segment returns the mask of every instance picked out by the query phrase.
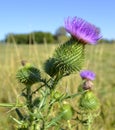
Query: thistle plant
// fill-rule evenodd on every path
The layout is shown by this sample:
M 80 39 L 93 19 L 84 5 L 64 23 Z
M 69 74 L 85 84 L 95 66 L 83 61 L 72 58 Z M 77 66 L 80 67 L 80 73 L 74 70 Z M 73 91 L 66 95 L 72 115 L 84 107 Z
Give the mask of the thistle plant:
M 100 33 L 98 28 L 82 19 L 76 17 L 72 18 L 68 17 L 65 21 L 65 28 L 68 33 L 70 33 L 71 37 L 68 41 L 62 44 L 54 51 L 53 55 L 49 59 L 44 62 L 43 68 L 46 75 L 49 75 L 47 79 L 42 76 L 41 70 L 37 68 L 31 64 L 24 61 L 22 61 L 22 65 L 17 72 L 16 75 L 17 80 L 22 84 L 23 84 L 23 88 L 21 92 L 20 91 L 20 96 L 24 98 L 23 103 L 20 103 L 18 96 L 18 102 L 10 104 L 1 103 L 0 106 L 9 107 L 17 113 L 18 117 L 11 117 L 16 123 L 16 129 L 21 130 L 68 130 L 72 130 L 76 129 L 80 130 L 79 125 L 83 126 L 83 130 L 91 130 L 91 126 L 95 118 L 99 112 L 100 104 L 98 99 L 93 91 L 93 84 L 92 82 L 95 78 L 95 74 L 88 70 L 81 71 L 84 64 L 85 54 L 85 46 L 88 44 L 96 44 L 101 37 Z M 69 76 L 74 73 L 79 73 L 82 79 L 82 83 L 78 87 L 78 91 L 72 94 L 67 92 L 63 92 L 56 89 L 60 80 L 66 76 Z M 76 106 L 71 105 L 70 101 L 76 100 Z M 34 84 L 38 84 L 38 88 L 37 86 L 36 89 L 32 89 Z
M 87 70 L 85 70 L 81 72 L 80 75 L 83 81 L 81 86 L 80 87 L 82 86 L 82 88 L 78 90 L 82 91 L 87 90 L 86 92 L 81 95 L 79 102 L 79 109 L 80 107 L 79 115 L 77 119 L 82 123 L 82 125 L 86 127 L 86 129 L 91 130 L 91 126 L 93 122 L 94 119 L 96 119 L 94 118 L 98 116 L 100 111 L 99 112 L 100 104 L 99 100 L 96 96 L 93 91 L 93 85 L 92 80 L 96 79 L 95 78 L 95 74 L 91 71 Z M 81 117 L 82 119 L 82 120 L 80 119 Z

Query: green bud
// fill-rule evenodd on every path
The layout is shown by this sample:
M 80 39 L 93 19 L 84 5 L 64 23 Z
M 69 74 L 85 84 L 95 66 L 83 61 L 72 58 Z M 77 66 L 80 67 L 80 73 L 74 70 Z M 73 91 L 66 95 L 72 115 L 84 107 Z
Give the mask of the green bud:
M 55 75 L 60 75 L 65 76 L 77 71 L 80 71 L 83 65 L 84 61 L 84 45 L 76 42 L 74 39 L 70 39 L 69 41 L 59 46 L 55 51 L 53 57 L 47 60 L 44 65 L 45 72 L 52 77 L 57 76 Z
M 63 44 L 55 50 L 54 55 L 55 60 L 56 58 L 56 65 L 55 67 L 60 73 L 65 74 L 70 74 L 77 71 L 80 71 L 83 65 L 84 61 L 84 48 L 83 44 L 78 43 L 73 39 L 69 39 L 71 40 Z
M 61 108 L 61 113 L 63 113 L 62 118 L 65 120 L 69 120 L 73 117 L 74 113 L 74 111 L 70 104 L 63 104 Z
M 17 78 L 19 82 L 24 83 L 26 85 L 31 85 L 35 83 L 40 81 L 40 72 L 37 68 L 33 66 L 29 63 L 27 63 L 19 69 L 16 75 L 16 79 Z
M 57 74 L 57 70 L 55 68 L 56 63 L 56 59 L 52 58 L 50 58 L 47 60 L 46 61 L 44 65 L 44 69 L 46 73 L 52 77 L 56 75 Z
M 94 94 L 92 91 L 88 91 L 86 92 L 81 96 L 80 101 L 80 107 L 81 107 L 85 110 L 94 110 L 94 111 L 99 109 L 100 105 L 100 103 L 98 99 Z

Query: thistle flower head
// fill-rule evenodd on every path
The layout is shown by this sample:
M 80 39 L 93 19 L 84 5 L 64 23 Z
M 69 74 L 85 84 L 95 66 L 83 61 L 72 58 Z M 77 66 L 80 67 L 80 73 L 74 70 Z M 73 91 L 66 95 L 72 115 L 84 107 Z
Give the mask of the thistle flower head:
M 100 32 L 99 28 L 95 27 L 93 24 L 91 24 L 88 22 L 80 18 L 74 17 L 75 18 L 70 18 L 68 17 L 65 21 L 65 27 L 66 31 L 70 33 L 72 37 L 76 38 L 75 39 L 83 41 L 85 43 L 96 44 L 99 39 L 101 38 L 100 33 Z
M 80 72 L 80 75 L 82 79 L 94 80 L 95 78 L 95 73 L 89 70 L 84 70 Z
M 29 63 L 23 62 L 22 63 L 23 66 L 17 71 L 16 77 L 18 80 L 20 82 L 26 85 L 34 85 L 32 84 L 36 83 L 40 81 L 40 77 L 41 77 L 39 69 L 38 69 Z

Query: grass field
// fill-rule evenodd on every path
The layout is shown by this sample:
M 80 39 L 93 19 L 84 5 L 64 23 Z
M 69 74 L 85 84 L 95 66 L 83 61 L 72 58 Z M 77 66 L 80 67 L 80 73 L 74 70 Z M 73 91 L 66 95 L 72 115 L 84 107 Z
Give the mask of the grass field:
M 95 86 L 94 90 L 98 97 L 99 97 L 101 104 L 101 115 L 95 120 L 94 125 L 92 130 L 115 130 L 115 77 L 115 44 L 99 44 L 101 45 L 91 46 L 86 45 L 86 57 L 85 64 L 83 69 L 88 69 L 94 71 L 96 74 L 96 79 L 94 82 L 94 86 Z M 21 64 L 20 65 L 21 60 L 26 60 L 38 67 L 40 68 L 44 76 L 43 65 L 43 64 L 48 57 L 50 57 L 53 53 L 53 52 L 58 45 L 22 45 L 8 44 L 6 45 L 0 45 L 0 73 L 1 71 L 0 78 L 0 102 L 15 102 L 16 98 L 19 93 L 20 89 L 21 91 L 21 86 L 17 81 L 15 77 L 17 71 Z M 13 126 L 14 122 L 12 122 L 9 116 L 13 112 L 9 113 L 8 111 L 9 109 L 0 108 L 0 130 L 13 130 Z M 79 74 L 74 74 L 70 76 L 63 79 L 59 84 L 61 90 L 61 87 L 66 86 L 71 92 L 75 91 L 76 88 L 77 90 L 77 85 L 79 85 L 81 78 L 80 80 Z

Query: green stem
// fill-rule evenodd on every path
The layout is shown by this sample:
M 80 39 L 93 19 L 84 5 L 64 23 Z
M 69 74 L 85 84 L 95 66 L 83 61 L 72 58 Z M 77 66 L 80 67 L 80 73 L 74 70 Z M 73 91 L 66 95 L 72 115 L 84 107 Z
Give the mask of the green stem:
M 51 77 L 50 79 L 46 81 L 45 79 L 42 79 L 42 82 L 45 83 L 31 93 L 31 97 L 34 93 L 35 95 L 37 91 L 38 92 L 41 88 L 45 86 L 46 87 L 50 88 L 50 85 L 48 84 L 51 80 Z
M 67 121 L 67 122 L 69 130 L 72 130 L 72 128 L 70 120 Z
M 47 115 L 47 119 L 50 113 L 51 113 L 51 108 L 52 110 L 53 104 L 57 101 L 55 100 L 50 99 L 49 103 L 48 108 Z M 50 97 L 51 99 L 52 94 L 51 96 L 52 93 L 50 93 Z
M 84 90 L 86 91 L 76 93 L 71 95 L 66 95 L 59 100 L 62 101 L 66 99 L 73 98 L 80 95 L 85 93 L 87 90 Z
M 23 118 L 23 116 L 19 109 L 16 108 L 15 110 L 17 114 L 21 121 Z
M 31 97 L 34 93 L 35 95 L 37 91 L 38 92 L 41 88 L 45 86 L 45 84 L 42 85 L 34 91 L 31 93 Z
M 92 115 L 93 114 L 89 113 L 88 120 L 88 130 L 91 130 L 91 125 L 93 121 L 92 116 Z
M 25 106 L 21 104 L 11 103 L 13 104 L 7 103 L 0 103 L 0 107 L 16 107 L 17 108 Z
M 89 113 L 88 117 L 88 121 L 87 124 L 88 122 L 86 130 L 91 130 L 92 119 L 92 115 L 93 114 Z
M 54 90 L 55 89 L 57 84 L 58 84 L 59 80 L 61 80 L 63 77 L 63 75 L 57 74 L 57 76 L 52 80 L 50 81 L 52 81 L 50 87 L 51 90 Z
M 89 125 L 88 128 L 88 130 L 91 130 L 91 125 Z
M 31 90 L 31 86 L 27 86 L 26 91 L 26 95 L 27 105 L 28 109 L 32 112 L 33 111 L 32 108 L 32 99 Z

